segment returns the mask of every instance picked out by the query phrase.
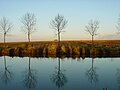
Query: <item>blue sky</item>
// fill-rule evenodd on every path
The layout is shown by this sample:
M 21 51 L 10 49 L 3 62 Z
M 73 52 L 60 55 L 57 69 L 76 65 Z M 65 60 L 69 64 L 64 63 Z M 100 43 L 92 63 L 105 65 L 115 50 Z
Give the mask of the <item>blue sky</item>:
M 56 39 L 55 32 L 50 27 L 50 22 L 58 13 L 63 15 L 68 21 L 68 24 L 65 30 L 67 32 L 62 33 L 62 40 L 78 40 L 89 39 L 91 38 L 89 34 L 85 31 L 85 25 L 87 25 L 88 21 L 92 19 L 96 19 L 100 21 L 100 27 L 98 31 L 99 34 L 94 38 L 99 39 L 119 39 L 120 37 L 120 35 L 117 35 L 117 30 L 115 26 L 116 26 L 120 12 L 120 0 L 0 0 L 0 17 L 1 19 L 4 15 L 6 17 L 13 23 L 14 27 L 12 31 L 13 32 L 10 32 L 7 38 L 7 41 L 27 41 L 27 35 L 21 30 L 22 25 L 20 21 L 21 18 L 25 13 L 30 12 L 35 14 L 37 19 L 37 23 L 36 27 L 37 31 L 36 32 L 32 34 L 31 39 L 36 41 L 41 40 L 52 40 Z M 0 34 L 0 41 L 3 41 L 2 34 Z

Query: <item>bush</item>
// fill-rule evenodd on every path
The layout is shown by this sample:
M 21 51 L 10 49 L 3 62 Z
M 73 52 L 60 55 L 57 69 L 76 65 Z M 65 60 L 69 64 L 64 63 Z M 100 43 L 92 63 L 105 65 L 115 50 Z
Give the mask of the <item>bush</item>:
M 72 55 L 78 55 L 79 57 L 80 53 L 79 47 L 73 47 L 72 50 Z
M 2 56 L 2 49 L 0 47 L 0 56 Z
M 60 53 L 61 55 L 65 55 L 66 53 L 66 49 L 64 45 L 63 44 L 60 48 Z
M 90 56 L 92 57 L 96 57 L 97 52 L 95 48 L 94 48 L 90 50 Z
M 52 44 L 53 45 L 49 45 L 48 48 L 48 55 L 56 55 L 56 45 Z
M 9 56 L 14 56 L 15 54 L 15 50 L 16 49 L 12 48 L 10 49 L 9 50 Z
M 102 57 L 104 55 L 103 51 L 104 52 L 102 48 L 98 48 L 97 51 L 97 55 L 98 57 Z

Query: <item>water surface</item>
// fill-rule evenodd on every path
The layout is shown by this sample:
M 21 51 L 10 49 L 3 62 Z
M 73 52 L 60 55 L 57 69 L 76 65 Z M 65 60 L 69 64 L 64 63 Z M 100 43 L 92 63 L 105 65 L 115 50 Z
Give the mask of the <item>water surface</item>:
M 103 89 L 107 88 L 107 90 L 120 90 L 120 58 L 84 58 L 86 59 L 78 58 L 77 59 L 67 58 L 62 59 L 56 58 L 33 58 L 27 57 L 21 58 L 17 57 L 11 58 L 13 57 L 2 56 L 4 57 L 0 57 L 0 90 L 105 90 Z

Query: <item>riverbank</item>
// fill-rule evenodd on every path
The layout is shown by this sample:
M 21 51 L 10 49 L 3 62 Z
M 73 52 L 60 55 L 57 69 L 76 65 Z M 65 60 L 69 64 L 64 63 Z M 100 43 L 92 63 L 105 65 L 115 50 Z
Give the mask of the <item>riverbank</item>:
M 119 57 L 120 55 L 120 40 L 95 40 L 94 43 L 94 47 L 92 50 L 92 45 L 90 40 L 83 40 L 79 41 L 61 41 L 60 49 L 60 53 L 58 53 L 58 48 L 57 43 L 59 42 L 55 41 L 41 41 L 31 42 L 31 43 L 30 47 L 27 42 L 12 42 L 6 43 L 6 47 L 4 50 L 3 43 L 0 43 L 0 55 L 3 56 L 3 55 L 8 56 L 20 56 L 24 57 L 24 56 L 41 57 L 53 57 L 51 56 L 55 57 L 59 56 L 72 57 L 94 57 L 92 56 L 97 57 L 103 57 L 107 56 L 114 57 Z

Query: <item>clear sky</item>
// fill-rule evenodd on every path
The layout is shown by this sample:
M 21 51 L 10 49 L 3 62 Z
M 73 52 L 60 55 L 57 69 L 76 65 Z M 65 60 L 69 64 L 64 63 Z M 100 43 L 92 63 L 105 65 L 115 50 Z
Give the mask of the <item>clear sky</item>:
M 0 0 L 0 17 L 1 19 L 4 15 L 6 17 L 13 23 L 14 27 L 7 37 L 7 41 L 25 41 L 27 40 L 27 36 L 21 29 L 22 24 L 21 24 L 20 20 L 23 15 L 28 12 L 34 13 L 36 16 L 37 20 L 37 24 L 36 26 L 37 30 L 34 34 L 33 32 L 31 39 L 34 40 L 38 41 L 41 40 L 52 40 L 56 39 L 55 33 L 53 29 L 50 28 L 50 22 L 58 13 L 62 15 L 68 20 L 68 24 L 65 30 L 67 32 L 62 33 L 62 40 L 78 40 L 89 39 L 91 38 L 89 34 L 85 31 L 85 25 L 87 25 L 88 21 L 92 19 L 96 19 L 100 21 L 100 27 L 98 31 L 99 34 L 96 37 L 96 39 L 119 39 L 120 37 L 120 35 L 117 35 L 117 30 L 115 26 L 116 26 L 120 12 L 120 0 Z M 2 34 L 0 34 L 0 42 L 3 41 Z

